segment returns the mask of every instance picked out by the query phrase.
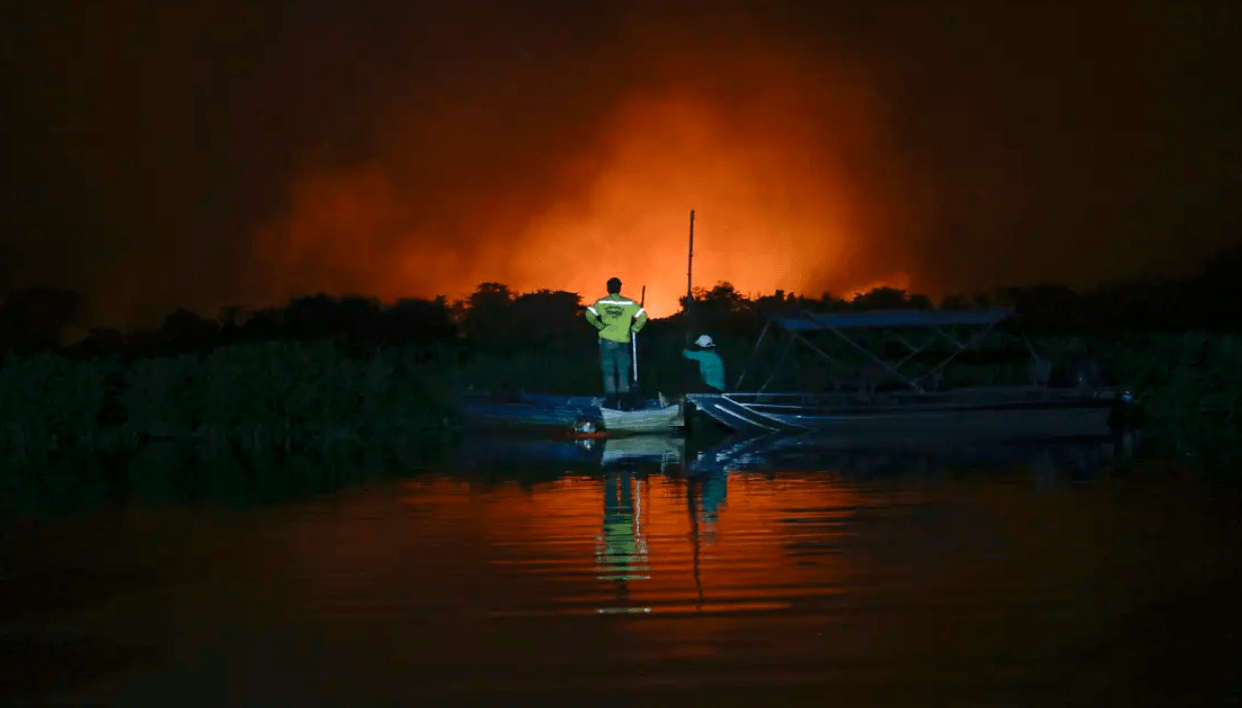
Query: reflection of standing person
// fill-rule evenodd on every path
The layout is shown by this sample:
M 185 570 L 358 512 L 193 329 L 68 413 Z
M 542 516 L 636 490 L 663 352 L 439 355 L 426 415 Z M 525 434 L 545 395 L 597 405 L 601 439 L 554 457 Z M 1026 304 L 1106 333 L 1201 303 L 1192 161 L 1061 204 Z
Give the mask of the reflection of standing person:
M 639 332 L 647 322 L 645 311 L 640 304 L 621 294 L 621 280 L 614 277 L 607 282 L 608 295 L 598 300 L 586 308 L 585 316 L 588 322 L 599 331 L 600 356 L 604 380 L 605 395 L 612 399 L 609 403 L 619 408 L 623 398 L 629 398 L 632 363 L 630 348 L 631 336 Z
M 599 579 L 623 582 L 629 580 L 648 578 L 646 562 L 647 552 L 645 541 L 639 533 L 637 524 L 640 520 L 636 508 L 632 475 L 627 471 L 606 471 L 604 478 L 605 489 L 603 529 L 597 544 L 596 556 Z

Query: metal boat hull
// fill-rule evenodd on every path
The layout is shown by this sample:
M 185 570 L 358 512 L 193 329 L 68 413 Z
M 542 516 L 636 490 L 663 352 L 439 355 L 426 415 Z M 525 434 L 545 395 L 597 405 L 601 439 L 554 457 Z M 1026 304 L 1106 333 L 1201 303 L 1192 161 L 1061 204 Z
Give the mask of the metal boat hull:
M 850 403 L 847 397 L 794 394 L 687 394 L 687 401 L 701 414 L 738 433 L 753 434 L 781 431 L 815 431 L 850 443 L 932 441 L 955 437 L 1003 439 L 1029 439 L 1108 435 L 1112 428 L 1110 423 L 1116 403 L 1111 391 L 1034 391 L 1026 387 L 885 397 L 869 404 Z

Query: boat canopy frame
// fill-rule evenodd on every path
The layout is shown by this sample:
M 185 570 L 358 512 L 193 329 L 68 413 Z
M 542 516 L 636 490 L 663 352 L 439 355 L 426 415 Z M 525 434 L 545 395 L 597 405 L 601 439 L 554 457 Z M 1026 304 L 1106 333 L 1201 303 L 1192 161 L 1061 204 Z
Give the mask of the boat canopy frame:
M 809 340 L 802 332 L 821 331 L 831 332 L 914 391 L 925 392 L 922 380 L 939 372 L 961 353 L 974 348 L 998 325 L 1014 316 L 1013 310 L 997 307 L 971 310 L 887 310 L 844 313 L 811 313 L 804 310 L 771 318 L 766 322 L 746 364 L 738 378 L 734 390 L 739 390 L 773 323 L 790 335 L 773 371 L 757 391 L 763 393 L 777 374 L 796 343 L 800 342 L 838 368 L 848 370 L 846 366 Z M 845 334 L 848 330 L 881 330 L 910 351 L 894 363 L 887 362 Z M 900 370 L 937 340 L 937 336 L 953 346 L 949 355 L 929 370 L 914 376 L 904 373 Z M 933 336 L 917 346 L 899 333 L 903 330 L 921 330 L 933 332 Z M 950 327 L 968 327 L 978 329 L 972 338 L 962 342 L 944 330 Z

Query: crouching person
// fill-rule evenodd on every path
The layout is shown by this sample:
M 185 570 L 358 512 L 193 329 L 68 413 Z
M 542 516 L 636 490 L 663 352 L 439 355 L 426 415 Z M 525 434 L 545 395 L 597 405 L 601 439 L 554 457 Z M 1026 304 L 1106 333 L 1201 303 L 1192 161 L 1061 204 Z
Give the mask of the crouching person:
M 706 393 L 721 393 L 725 390 L 723 361 L 716 349 L 712 338 L 706 334 L 699 337 L 695 342 L 695 348 L 682 349 L 682 357 L 698 362 L 700 375 L 697 388 L 691 392 Z

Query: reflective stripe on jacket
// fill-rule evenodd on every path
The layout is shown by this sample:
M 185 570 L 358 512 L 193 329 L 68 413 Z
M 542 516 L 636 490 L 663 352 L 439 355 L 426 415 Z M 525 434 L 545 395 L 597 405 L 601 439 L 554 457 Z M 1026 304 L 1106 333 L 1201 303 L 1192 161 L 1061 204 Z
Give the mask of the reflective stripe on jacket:
M 599 337 L 627 344 L 630 340 L 630 331 L 639 332 L 647 321 L 645 310 L 635 301 L 618 293 L 605 296 L 586 308 L 585 317 L 599 332 Z

